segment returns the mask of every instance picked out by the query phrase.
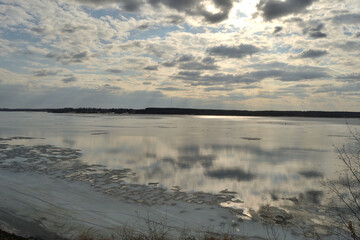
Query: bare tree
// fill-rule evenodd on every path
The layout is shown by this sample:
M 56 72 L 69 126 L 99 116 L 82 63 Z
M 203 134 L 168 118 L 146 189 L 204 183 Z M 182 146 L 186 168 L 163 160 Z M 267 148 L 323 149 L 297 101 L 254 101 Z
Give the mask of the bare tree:
M 333 230 L 343 238 L 347 239 L 360 240 L 360 132 L 352 129 L 348 126 L 352 141 L 349 145 L 345 145 L 337 148 L 339 158 L 344 166 L 344 169 L 340 172 L 338 180 L 329 180 L 325 182 L 325 186 L 333 193 L 331 200 L 331 207 L 332 213 L 335 213 L 335 219 L 339 226 Z

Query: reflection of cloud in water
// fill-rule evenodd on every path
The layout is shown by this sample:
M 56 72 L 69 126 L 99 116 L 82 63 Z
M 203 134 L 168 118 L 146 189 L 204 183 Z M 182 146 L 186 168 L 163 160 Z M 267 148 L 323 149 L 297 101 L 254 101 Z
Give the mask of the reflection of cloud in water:
M 200 151 L 200 146 L 198 145 L 189 145 L 185 146 L 182 146 L 178 148 L 178 152 L 179 156 L 178 156 L 177 160 L 172 159 L 170 158 L 166 158 L 162 160 L 175 164 L 181 168 L 184 169 L 188 169 L 198 164 L 199 164 L 205 168 L 211 167 L 213 164 L 214 160 L 216 160 L 216 155 L 210 154 L 201 154 Z
M 319 149 L 305 148 L 287 147 L 286 147 L 279 148 L 279 151 L 298 151 L 313 152 L 328 152 L 328 150 Z
M 304 177 L 309 178 L 321 178 L 323 177 L 323 173 L 313 170 L 309 170 L 307 171 L 300 171 L 299 174 Z
M 219 169 L 217 170 L 211 170 L 206 172 L 206 175 L 212 178 L 223 179 L 235 179 L 239 181 L 251 181 L 255 176 L 255 175 L 249 172 L 245 172 L 244 170 L 240 169 Z
M 299 200 L 307 203 L 318 204 L 320 204 L 323 196 L 323 191 L 319 191 L 311 190 L 312 191 L 307 191 L 304 193 L 300 193 L 299 196 Z
M 68 138 L 64 138 L 62 142 L 63 142 L 64 145 L 70 147 L 74 147 L 76 143 L 77 142 L 73 139 Z
M 263 138 L 251 137 L 242 137 L 242 139 L 252 141 L 258 141 L 262 139 Z

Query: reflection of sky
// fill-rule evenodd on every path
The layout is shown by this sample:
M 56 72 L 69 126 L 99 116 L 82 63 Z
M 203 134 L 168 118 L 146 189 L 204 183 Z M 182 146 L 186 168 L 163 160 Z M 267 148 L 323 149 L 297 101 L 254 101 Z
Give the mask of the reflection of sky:
M 48 144 L 79 149 L 83 152 L 83 162 L 105 165 L 110 168 L 131 168 L 136 174 L 130 181 L 142 183 L 157 182 L 164 186 L 170 187 L 176 185 L 188 191 L 202 191 L 215 193 L 225 189 L 238 192 L 241 199 L 249 206 L 270 200 L 270 193 L 287 198 L 298 196 L 303 192 L 319 190 L 319 180 L 323 177 L 331 177 L 340 166 L 334 146 L 338 146 L 348 141 L 348 130 L 344 119 L 261 118 L 227 117 L 159 116 L 130 116 L 94 115 L 63 115 L 36 113 L 0 113 L 0 137 L 23 136 L 45 138 L 31 141 L 21 140 L 13 143 L 30 144 Z M 352 120 L 353 124 L 359 124 L 357 120 Z

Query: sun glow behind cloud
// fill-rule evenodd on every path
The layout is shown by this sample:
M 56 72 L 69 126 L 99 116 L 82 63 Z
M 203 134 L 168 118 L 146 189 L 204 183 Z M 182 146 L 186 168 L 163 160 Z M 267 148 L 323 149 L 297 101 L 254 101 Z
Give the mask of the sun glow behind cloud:
M 113 107 L 135 103 L 137 107 L 168 106 L 172 99 L 176 107 L 195 107 L 249 109 L 299 109 L 297 102 L 303 102 L 308 110 L 358 110 L 360 85 L 359 58 L 360 50 L 359 5 L 352 0 L 340 5 L 323 0 L 315 1 L 311 0 L 294 5 L 298 0 L 275 1 L 269 0 L 255 1 L 251 0 L 201 1 L 190 0 L 186 1 L 139 1 L 113 0 L 101 1 L 83 0 L 65 1 L 33 0 L 31 7 L 25 0 L 1 1 L 0 8 L 0 70 L 0 107 L 34 107 L 31 102 L 47 102 L 48 92 L 58 92 L 58 101 L 51 101 L 57 106 L 102 106 Z M 77 94 L 73 99 L 61 97 L 66 90 Z M 20 94 L 24 98 L 11 98 L 8 93 Z M 271 11 L 275 3 L 278 11 Z

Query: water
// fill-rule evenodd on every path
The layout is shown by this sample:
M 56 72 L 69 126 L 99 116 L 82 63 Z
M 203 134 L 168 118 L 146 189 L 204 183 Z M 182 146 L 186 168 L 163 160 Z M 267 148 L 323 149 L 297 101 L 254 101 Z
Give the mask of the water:
M 10 144 L 28 146 L 47 145 L 80 150 L 81 154 L 80 161 L 85 164 L 100 164 L 109 169 L 131 169 L 134 174 L 126 178 L 126 182 L 143 184 L 154 183 L 169 189 L 175 185 L 187 192 L 201 191 L 211 193 L 217 193 L 225 189 L 238 192 L 237 198 L 243 201 L 242 207 L 258 209 L 261 204 L 270 202 L 277 198 L 289 198 L 302 196 L 312 192 L 321 192 L 323 188 L 319 183 L 323 178 L 334 178 L 342 167 L 337 157 L 336 146 L 341 146 L 349 142 L 349 132 L 346 120 L 351 128 L 358 128 L 360 121 L 356 119 L 276 118 L 270 117 L 224 117 L 202 116 L 112 115 L 91 115 L 9 112 L 0 112 L 0 138 L 19 137 L 30 137 L 35 139 L 13 139 Z M 322 201 L 316 197 L 314 201 Z

